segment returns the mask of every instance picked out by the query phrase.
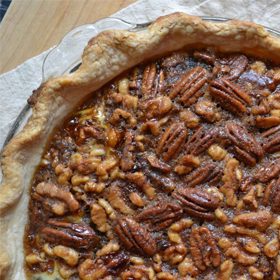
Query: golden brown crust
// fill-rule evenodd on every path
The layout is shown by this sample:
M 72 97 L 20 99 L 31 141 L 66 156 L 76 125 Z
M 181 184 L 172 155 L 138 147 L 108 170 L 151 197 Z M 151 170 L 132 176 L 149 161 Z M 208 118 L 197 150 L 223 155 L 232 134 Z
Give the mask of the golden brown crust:
M 159 18 L 146 30 L 140 32 L 118 31 L 106 31 L 90 40 L 82 56 L 82 64 L 76 72 L 59 77 L 51 79 L 42 85 L 33 97 L 32 101 L 33 105 L 32 116 L 22 131 L 10 141 L 3 151 L 1 160 L 3 175 L 3 181 L 0 187 L 0 278 L 15 279 L 24 279 L 23 262 L 23 245 L 22 238 L 27 217 L 28 191 L 31 178 L 45 146 L 50 133 L 75 106 L 79 103 L 91 92 L 97 89 L 122 72 L 143 61 L 162 54 L 190 46 L 200 47 L 205 46 L 212 46 L 221 52 L 240 52 L 273 60 L 276 64 L 280 62 L 280 39 L 271 35 L 262 27 L 253 23 L 238 21 L 234 20 L 222 23 L 204 21 L 199 18 L 181 13 L 175 13 L 170 15 Z

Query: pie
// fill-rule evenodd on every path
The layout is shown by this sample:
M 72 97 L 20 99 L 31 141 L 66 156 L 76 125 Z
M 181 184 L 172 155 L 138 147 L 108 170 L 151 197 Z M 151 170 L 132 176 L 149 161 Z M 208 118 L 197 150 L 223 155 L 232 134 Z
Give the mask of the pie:
M 262 27 L 252 23 L 235 21 L 212 23 L 179 12 L 158 19 L 146 30 L 136 33 L 125 31 L 106 31 L 90 40 L 82 56 L 82 65 L 73 73 L 51 79 L 39 87 L 29 99 L 33 113 L 26 126 L 5 148 L 2 155 L 3 182 L 0 191 L 1 238 L 0 259 L 0 271 L 1 279 L 119 279 L 280 279 L 280 40 L 270 34 Z

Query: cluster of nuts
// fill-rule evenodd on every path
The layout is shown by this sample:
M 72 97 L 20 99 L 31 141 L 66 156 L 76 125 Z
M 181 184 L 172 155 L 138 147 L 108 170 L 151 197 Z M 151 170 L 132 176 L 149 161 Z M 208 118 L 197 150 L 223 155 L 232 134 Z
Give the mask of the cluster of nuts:
M 238 279 L 280 279 L 280 164 L 279 160 L 280 134 L 280 69 L 266 66 L 262 61 L 250 62 L 246 56 L 237 54 L 220 56 L 211 51 L 194 52 L 194 61 L 199 61 L 195 67 L 190 67 L 189 54 L 179 52 L 132 70 L 126 77 L 122 77 L 102 89 L 94 101 L 89 101 L 55 134 L 35 176 L 31 193 L 30 222 L 39 221 L 37 226 L 30 224 L 28 230 L 26 263 L 33 272 L 53 271 L 55 261 L 58 272 L 63 279 L 79 278 L 83 280 L 144 279 L 154 280 L 213 279 L 223 280 Z M 248 81 L 248 71 L 254 79 Z

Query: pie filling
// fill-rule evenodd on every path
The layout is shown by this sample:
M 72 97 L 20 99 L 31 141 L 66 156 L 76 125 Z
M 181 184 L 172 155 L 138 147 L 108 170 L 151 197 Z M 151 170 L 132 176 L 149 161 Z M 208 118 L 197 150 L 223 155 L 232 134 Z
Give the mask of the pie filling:
M 46 149 L 33 179 L 30 193 L 29 218 L 25 236 L 26 272 L 29 279 L 41 279 L 42 275 L 55 279 L 126 279 L 280 279 L 280 216 L 280 67 L 267 61 L 262 61 L 240 54 L 221 54 L 208 49 L 200 51 L 180 51 L 134 68 L 92 94 L 88 100 L 67 118 L 63 125 L 56 129 Z

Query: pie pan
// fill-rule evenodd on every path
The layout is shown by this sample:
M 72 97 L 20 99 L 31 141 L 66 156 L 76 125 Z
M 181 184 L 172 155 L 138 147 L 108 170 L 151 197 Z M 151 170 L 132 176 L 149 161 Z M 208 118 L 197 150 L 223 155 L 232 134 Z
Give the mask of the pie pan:
M 30 116 L 28 105 L 23 111 L 9 134 L 2 156 L 3 182 L 1 186 L 0 201 L 1 228 L 0 268 L 1 275 L 5 275 L 10 279 L 25 279 L 23 265 L 23 249 L 22 238 L 27 218 L 27 211 L 29 187 L 32 175 L 38 163 L 50 133 L 64 118 L 77 105 L 91 92 L 99 88 L 119 74 L 147 59 L 173 51 L 178 50 L 185 46 L 203 42 L 203 46 L 215 46 L 220 52 L 243 52 L 250 55 L 255 54 L 261 57 L 272 59 L 279 64 L 280 58 L 280 49 L 279 32 L 261 27 L 255 24 L 216 18 L 202 18 L 189 16 L 181 13 L 177 13 L 160 18 L 151 24 L 136 25 L 117 19 L 106 19 L 98 22 L 102 27 L 97 28 L 93 25 L 88 25 L 81 29 L 70 32 L 54 50 L 49 53 L 44 62 L 43 69 L 43 81 L 39 89 L 35 91 L 29 102 L 32 106 L 33 114 L 25 125 L 26 119 Z M 67 52 L 70 45 L 73 51 L 73 41 L 67 39 L 74 37 L 74 41 L 84 31 L 89 34 L 85 42 L 92 37 L 83 55 L 83 62 L 80 67 L 80 60 L 78 55 L 83 47 L 77 49 L 77 54 Z M 117 21 L 122 31 L 108 31 L 97 35 L 100 30 L 112 28 L 112 22 L 115 30 Z M 57 58 L 62 58 L 60 69 L 56 69 L 53 61 L 57 62 Z M 59 78 L 53 78 L 58 75 L 64 75 Z M 15 133 L 20 130 L 19 134 Z

